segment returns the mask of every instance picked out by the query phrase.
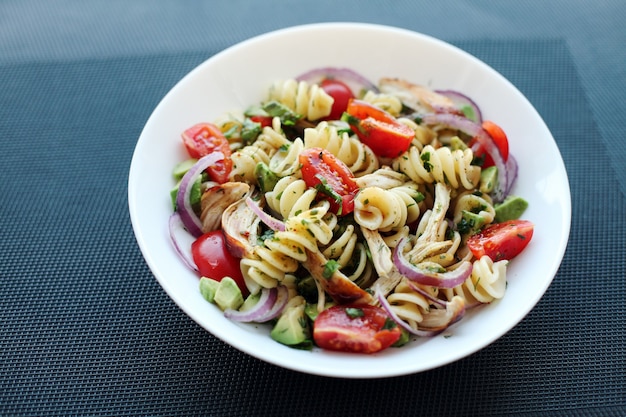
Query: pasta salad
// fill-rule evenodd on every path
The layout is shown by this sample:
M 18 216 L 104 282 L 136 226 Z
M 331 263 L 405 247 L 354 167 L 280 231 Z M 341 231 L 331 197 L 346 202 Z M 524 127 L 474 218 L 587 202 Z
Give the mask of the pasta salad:
M 199 287 L 203 297 L 223 310 L 226 317 L 239 322 L 268 323 L 271 337 L 282 344 L 303 349 L 314 347 L 351 352 L 374 353 L 392 346 L 402 346 L 414 338 L 438 335 L 464 316 L 465 311 L 501 298 L 505 295 L 507 263 L 525 248 L 533 236 L 533 223 L 520 219 L 528 204 L 523 198 L 509 194 L 518 172 L 505 132 L 495 122 L 484 120 L 478 105 L 468 96 L 453 90 L 435 90 L 398 78 L 383 78 L 375 84 L 351 69 L 321 68 L 291 79 L 275 81 L 269 88 L 266 99 L 240 112 L 226 113 L 213 121 L 199 123 L 182 132 L 182 142 L 190 158 L 174 167 L 173 210 L 169 225 L 172 241 L 182 260 L 200 276 Z M 182 229 L 195 238 L 190 248 L 185 248 L 177 237 Z

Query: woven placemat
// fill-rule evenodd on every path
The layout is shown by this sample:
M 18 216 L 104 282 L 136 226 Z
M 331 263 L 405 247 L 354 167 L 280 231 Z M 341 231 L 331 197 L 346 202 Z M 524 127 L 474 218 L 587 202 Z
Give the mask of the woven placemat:
M 212 415 L 216 416 L 291 415 L 310 416 L 329 415 L 596 416 L 625 415 L 625 331 L 626 205 L 596 126 L 565 42 L 557 39 L 542 40 L 475 40 L 456 43 L 504 73 L 530 100 L 547 122 L 562 152 L 571 184 L 573 211 L 571 238 L 562 266 L 546 294 L 533 311 L 509 333 L 477 354 L 438 369 L 404 377 L 375 380 L 344 380 L 305 375 L 264 363 L 224 344 L 190 320 L 164 293 L 143 261 L 132 232 L 127 207 L 127 175 L 134 146 L 144 124 L 161 97 L 188 71 L 217 51 L 198 51 L 181 54 L 0 66 L 0 165 L 3 171 L 0 206 L 0 320 L 0 415 Z

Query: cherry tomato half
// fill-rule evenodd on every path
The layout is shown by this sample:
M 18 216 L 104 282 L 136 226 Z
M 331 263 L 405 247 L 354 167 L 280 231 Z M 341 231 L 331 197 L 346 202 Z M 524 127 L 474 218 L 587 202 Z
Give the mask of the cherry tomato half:
M 256 115 L 258 116 L 251 116 L 250 119 L 252 121 L 260 124 L 262 128 L 265 127 L 272 126 L 272 122 L 273 118 L 270 116 L 260 116 Z
M 330 115 L 325 118 L 327 120 L 339 120 L 346 109 L 350 100 L 354 97 L 350 88 L 344 83 L 338 80 L 330 78 L 326 78 L 320 83 L 320 87 L 329 95 L 334 99 Z
M 241 272 L 239 259 L 231 254 L 226 247 L 224 235 L 220 229 L 203 234 L 192 243 L 192 256 L 201 276 L 220 281 L 226 276 L 230 277 L 236 282 L 244 297 L 248 294 L 248 290 L 246 286 Z
M 467 241 L 467 246 L 476 258 L 479 259 L 483 256 L 489 256 L 494 262 L 502 260 L 509 260 L 521 253 L 528 244 L 533 236 L 534 226 L 530 221 L 524 220 L 510 220 L 500 223 L 492 224 L 480 232 L 469 237 Z
M 308 187 L 312 187 L 318 189 L 318 196 L 329 201 L 331 205 L 331 211 L 339 215 L 345 215 L 351 213 L 354 209 L 354 197 L 359 190 L 358 186 L 354 180 L 354 176 L 348 167 L 340 160 L 327 150 L 320 148 L 310 148 L 304 150 L 299 156 L 299 161 L 302 166 L 301 170 L 303 179 Z
M 370 147 L 375 154 L 379 156 L 391 158 L 396 157 L 407 151 L 416 133 L 408 126 L 399 122 L 389 113 L 375 106 L 361 100 L 351 99 L 345 112 L 350 116 L 344 119 L 350 124 L 351 128 L 363 143 Z
M 218 127 L 211 123 L 199 123 L 185 130 L 182 134 L 183 142 L 190 157 L 198 159 L 215 151 L 223 152 L 225 158 L 206 170 L 212 180 L 220 183 L 224 183 L 228 181 L 228 177 L 232 169 L 232 161 L 230 158 L 231 153 L 228 141 Z
M 499 150 L 504 162 L 507 162 L 509 154 L 509 146 L 508 139 L 504 131 L 496 124 L 490 121 L 485 121 L 481 124 L 483 128 L 493 140 Z M 481 167 L 486 168 L 494 165 L 494 162 L 490 155 L 486 154 L 480 147 L 474 154 L 474 156 L 479 157 L 484 156 L 484 161 Z M 470 146 L 473 145 L 475 140 L 470 141 Z
M 321 312 L 314 321 L 313 337 L 316 344 L 324 349 L 360 353 L 374 353 L 387 348 L 397 341 L 400 337 L 402 332 L 398 325 L 390 318 L 384 310 L 378 307 L 369 305 L 336 305 Z

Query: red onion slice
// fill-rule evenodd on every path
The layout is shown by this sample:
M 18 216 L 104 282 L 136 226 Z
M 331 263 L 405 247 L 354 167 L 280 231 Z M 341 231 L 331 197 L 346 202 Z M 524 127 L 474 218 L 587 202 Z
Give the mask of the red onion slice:
M 259 299 L 255 305 L 248 310 L 242 311 L 231 309 L 226 309 L 224 312 L 224 316 L 229 319 L 240 322 L 262 322 L 267 321 L 265 318 L 268 314 L 276 302 L 278 291 L 276 288 L 263 288 Z
M 194 271 L 199 271 L 193 260 L 189 255 L 189 251 L 183 251 L 181 247 L 178 235 L 178 231 L 182 231 L 183 227 L 182 221 L 178 212 L 173 212 L 169 219 L 169 233 L 171 241 L 174 247 L 176 252 L 180 257 L 186 266 L 187 266 Z
M 464 117 L 458 115 L 447 113 L 434 113 L 423 116 L 422 121 L 429 125 L 443 125 L 453 129 L 458 130 L 476 139 L 481 148 L 490 155 L 498 171 L 498 181 L 492 195 L 494 202 L 502 202 L 506 196 L 506 189 L 509 183 L 507 169 L 506 165 L 498 147 L 489 134 L 478 124 Z
M 508 159 L 506 163 L 507 175 L 508 183 L 507 181 L 507 186 L 505 190 L 505 195 L 508 195 L 514 183 L 517 178 L 518 172 L 518 165 L 516 160 L 513 155 L 509 154 Z
M 253 200 L 249 196 L 246 200 L 247 205 L 259 218 L 259 219 L 271 229 L 275 231 L 285 231 L 285 224 L 281 221 L 273 217 L 267 213 Z
M 271 320 L 279 316 L 282 312 L 286 306 L 288 302 L 290 297 L 288 288 L 284 285 L 280 285 L 276 287 L 277 293 L 276 300 L 272 307 L 262 319 L 263 323 L 264 322 Z
M 184 226 L 194 237 L 198 237 L 203 234 L 202 227 L 202 223 L 200 219 L 195 213 L 191 205 L 190 198 L 191 190 L 194 183 L 204 170 L 218 162 L 224 159 L 224 155 L 220 152 L 212 152 L 197 161 L 182 178 L 176 200 L 177 208 Z
M 350 88 L 356 97 L 360 97 L 362 90 L 370 90 L 378 93 L 379 91 L 376 85 L 360 74 L 351 69 L 346 68 L 326 67 L 322 67 L 307 72 L 295 78 L 299 81 L 305 81 L 309 83 L 319 84 L 325 78 L 335 79 L 344 83 Z
M 470 120 L 482 125 L 482 114 L 480 109 L 476 103 L 469 97 L 464 94 L 454 90 L 435 90 L 435 92 L 449 98 L 449 99 L 453 101 L 457 109 L 462 111 L 465 114 L 462 109 L 465 107 L 469 107 L 473 112 L 475 118 Z
M 463 283 L 469 276 L 473 268 L 472 262 L 467 261 L 463 262 L 459 267 L 454 270 L 440 273 L 420 268 L 410 263 L 403 255 L 403 249 L 409 241 L 406 237 L 400 240 L 393 253 L 393 262 L 399 272 L 409 280 L 425 285 L 435 286 L 439 288 L 452 288 Z

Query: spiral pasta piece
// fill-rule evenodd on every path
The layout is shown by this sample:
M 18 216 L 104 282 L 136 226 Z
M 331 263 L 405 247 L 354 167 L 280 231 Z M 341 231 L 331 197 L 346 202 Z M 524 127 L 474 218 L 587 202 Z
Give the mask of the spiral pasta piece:
M 403 105 L 401 100 L 396 96 L 391 94 L 381 93 L 377 93 L 369 89 L 362 98 L 362 100 L 367 102 L 386 111 L 395 117 L 399 116 L 403 109 Z
M 317 191 L 312 188 L 308 188 L 304 180 L 292 175 L 281 178 L 274 187 L 273 190 L 265 193 L 265 198 L 268 205 L 274 212 L 279 214 L 284 220 L 309 209 L 313 204 L 317 195 Z
M 506 266 L 509 261 L 503 260 L 494 262 L 487 256 L 483 256 L 478 260 L 474 260 L 472 273 L 464 283 L 454 288 L 455 293 L 467 299 L 469 304 L 473 300 L 483 303 L 489 303 L 495 300 L 503 297 L 506 289 Z
M 254 174 L 257 164 L 261 162 L 269 164 L 271 158 L 281 147 L 290 145 L 291 143 L 282 132 L 281 123 L 279 118 L 275 117 L 272 122 L 272 126 L 268 126 L 264 127 L 262 132 L 254 143 L 244 147 L 232 153 L 231 158 L 233 162 L 233 167 L 229 177 L 229 181 L 234 181 L 247 182 L 251 184 L 257 183 Z
M 452 201 L 451 205 L 453 208 L 453 220 L 454 224 L 459 224 L 461 222 L 464 212 L 468 212 L 473 213 L 481 217 L 485 225 L 492 223 L 495 217 L 495 210 L 491 200 L 487 194 L 478 195 L 469 191 L 464 191 L 456 196 Z
M 466 189 L 474 189 L 479 184 L 481 169 L 477 166 L 471 165 L 473 154 L 471 149 L 459 150 L 452 150 L 447 147 L 441 147 L 437 149 L 430 145 L 426 145 L 420 152 L 416 146 L 411 146 L 408 151 L 393 161 L 393 168 L 404 173 L 417 183 L 432 183 L 436 182 L 446 184 L 455 189 L 462 187 Z
M 395 288 L 393 292 L 387 296 L 387 300 L 390 304 L 392 309 L 397 316 L 408 323 L 412 328 L 417 329 L 419 323 L 423 321 L 424 317 L 430 310 L 430 300 L 422 294 L 413 290 L 403 279 Z M 424 291 L 432 291 L 434 296 L 437 294 L 437 289 L 432 287 L 425 287 Z
M 293 142 L 282 146 L 278 149 L 270 159 L 269 164 L 270 170 L 279 177 L 283 177 L 299 173 L 300 163 L 298 157 L 304 147 L 302 139 L 296 138 Z
M 318 251 L 318 244 L 325 245 L 329 243 L 333 235 L 332 231 L 336 223 L 336 216 L 328 214 L 329 204 L 326 203 L 303 212 L 286 220 L 284 231 L 275 232 L 272 238 L 267 238 L 261 246 L 255 246 L 253 254 L 245 257 L 240 262 L 241 268 L 246 284 L 252 293 L 258 292 L 262 288 L 271 288 L 276 286 L 285 279 L 285 275 L 296 271 L 301 263 L 307 260 L 306 251 Z
M 400 229 L 419 218 L 420 212 L 418 204 L 418 200 L 421 195 L 417 189 L 417 185 L 413 183 L 407 183 L 407 184 L 387 190 L 375 186 L 362 189 L 355 198 L 354 218 L 357 223 L 362 226 L 372 230 L 378 229 L 383 232 Z
M 366 249 L 363 243 L 359 242 L 354 224 L 349 224 L 323 249 L 322 254 L 328 259 L 336 260 L 343 273 L 347 267 L 350 267 L 350 271 L 346 276 L 352 281 L 357 281 L 360 283 L 367 282 L 372 275 L 372 268 L 368 261 Z
M 274 100 L 279 102 L 295 112 L 309 120 L 317 120 L 330 115 L 334 99 L 316 84 L 310 84 L 305 81 L 298 81 L 294 79 L 287 79 L 273 83 L 269 92 L 269 100 Z
M 379 168 L 379 162 L 377 157 L 371 149 L 354 136 L 349 136 L 347 132 L 339 133 L 336 127 L 329 125 L 326 121 L 322 121 L 314 128 L 308 128 L 304 130 L 304 148 L 310 148 L 319 147 L 327 150 L 348 166 L 354 175 L 358 177 L 373 172 Z

